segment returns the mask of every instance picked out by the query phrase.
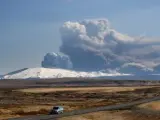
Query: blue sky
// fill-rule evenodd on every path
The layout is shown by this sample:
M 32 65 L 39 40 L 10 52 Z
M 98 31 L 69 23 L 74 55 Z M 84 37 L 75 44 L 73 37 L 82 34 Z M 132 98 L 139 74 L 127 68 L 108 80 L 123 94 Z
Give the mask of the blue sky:
M 159 25 L 160 17 L 160 0 L 0 0 L 0 63 L 0 74 L 2 74 L 18 69 L 26 67 L 39 67 L 44 55 L 48 52 L 58 52 L 61 41 L 59 33 L 59 27 L 66 21 L 79 21 L 85 19 L 106 18 L 110 21 L 112 26 L 119 31 L 126 34 L 138 36 L 138 35 L 145 34 L 150 37 L 160 37 L 160 23 Z

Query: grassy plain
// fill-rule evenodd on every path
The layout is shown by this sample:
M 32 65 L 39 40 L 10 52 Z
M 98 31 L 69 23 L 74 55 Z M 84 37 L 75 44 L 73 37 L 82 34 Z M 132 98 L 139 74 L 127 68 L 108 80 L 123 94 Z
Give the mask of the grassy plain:
M 139 108 L 151 110 L 156 111 L 160 111 L 160 101 L 153 101 L 155 102 L 146 103 L 138 106 Z
M 68 117 L 60 118 L 57 120 L 160 120 L 160 115 L 156 114 L 152 115 L 154 114 L 145 114 L 139 113 L 132 111 L 128 110 L 125 110 L 121 111 L 108 111 L 98 112 L 92 113 L 81 115 L 74 116 Z
M 53 88 L 37 88 L 21 89 L 17 90 L 19 91 L 29 93 L 47 93 L 56 92 L 67 91 L 85 93 L 89 92 L 87 93 L 102 92 L 118 92 L 129 91 L 133 91 L 135 90 L 148 88 L 155 87 L 153 86 L 147 86 L 135 87 L 137 86 L 132 87 L 128 86 L 129 87 L 69 87 Z
M 70 111 L 74 110 L 90 108 L 102 106 L 112 105 L 130 102 L 143 99 L 150 98 L 157 96 L 160 96 L 160 86 L 156 85 L 158 86 L 151 86 L 123 87 L 125 86 L 109 87 L 105 86 L 83 87 L 78 86 L 76 87 L 65 87 L 59 86 L 53 87 L 47 88 L 49 87 L 38 87 L 40 88 L 34 87 L 25 89 L 19 88 L 21 87 L 15 88 L 0 88 L 0 120 L 6 120 L 9 118 L 26 116 L 33 115 L 48 114 L 48 113 L 53 106 L 60 105 L 64 107 L 65 111 Z M 160 120 L 155 117 L 155 119 L 150 119 L 145 116 L 151 116 L 149 115 L 145 115 L 134 113 L 134 111 L 130 110 L 125 110 L 123 111 L 107 111 L 87 114 L 79 116 L 68 117 L 66 118 L 60 118 L 63 120 L 97 120 L 97 118 L 99 118 L 98 120 L 102 120 L 107 118 L 107 120 L 111 120 L 110 119 L 114 120 Z M 141 116 L 140 119 L 139 119 L 137 115 Z M 124 117 L 126 119 L 121 119 Z M 157 103 L 153 104 L 157 105 Z M 116 115 L 118 119 L 116 119 Z M 79 117 L 77 118 L 74 117 Z

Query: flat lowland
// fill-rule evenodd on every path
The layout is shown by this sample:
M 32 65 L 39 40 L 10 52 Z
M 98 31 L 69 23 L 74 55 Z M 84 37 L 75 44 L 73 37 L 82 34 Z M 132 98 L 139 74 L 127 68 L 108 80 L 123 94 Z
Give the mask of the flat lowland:
M 115 83 L 119 85 L 115 87 L 109 87 L 109 83 L 112 84 L 114 83 L 111 81 L 106 81 L 106 86 L 102 86 L 104 81 L 98 83 L 98 79 L 95 83 L 91 82 L 94 86 L 90 87 L 88 82 L 84 84 L 84 81 L 73 81 L 75 82 L 68 81 L 64 81 L 60 83 L 59 82 L 53 82 L 50 80 L 45 82 L 43 81 L 23 81 L 25 82 L 19 81 L 3 81 L 0 88 L 0 120 L 6 120 L 9 118 L 26 116 L 33 115 L 48 114 L 52 107 L 58 105 L 63 106 L 65 110 L 64 112 L 68 111 L 77 110 L 81 110 L 85 109 L 98 107 L 103 106 L 114 105 L 118 104 L 131 102 L 144 99 L 160 96 L 160 84 L 156 84 L 154 87 L 153 84 L 146 86 L 141 86 L 135 87 L 140 83 L 145 83 L 142 81 L 140 82 L 135 80 L 136 86 L 130 87 L 125 87 L 124 85 L 125 81 L 123 81 L 123 85 L 121 86 L 122 83 L 118 81 Z M 134 113 L 134 110 L 126 110 L 124 111 L 120 111 L 116 112 L 116 111 L 101 112 L 79 116 L 78 117 L 82 117 L 87 120 L 90 118 L 90 120 L 94 120 L 94 118 L 98 118 L 95 116 L 101 116 L 99 120 L 103 120 L 102 116 L 106 120 L 104 113 L 111 118 L 117 115 L 119 118 L 123 118 L 125 116 L 119 117 L 125 114 L 126 120 L 160 120 L 158 119 L 146 119 L 146 115 Z M 135 118 L 138 114 L 141 118 Z M 71 87 L 73 83 L 76 85 Z M 80 86 L 81 82 L 84 86 Z M 68 118 L 63 118 L 66 119 L 72 120 Z M 96 85 L 100 83 L 100 86 Z M 51 84 L 55 86 L 50 86 Z M 73 120 L 74 119 L 75 116 L 73 116 Z M 117 120 L 115 118 L 112 120 Z M 67 87 L 65 86 L 67 83 Z M 25 86 L 24 88 L 23 90 L 23 86 Z M 90 116 L 88 119 L 88 115 Z M 49 88 L 46 87 L 49 86 Z M 76 119 L 77 120 L 80 118 Z M 82 120 L 84 119 L 79 119 Z M 118 120 L 122 119 L 117 119 Z
M 83 93 L 87 92 L 89 93 L 93 92 L 91 93 L 96 92 L 119 92 L 128 91 L 132 91 L 140 89 L 144 89 L 154 87 L 156 86 L 140 86 L 138 87 L 68 87 L 64 88 L 66 87 L 60 88 L 37 88 L 21 89 L 17 90 L 23 92 L 29 93 L 27 92 L 32 93 L 46 93 L 53 92 L 68 91 L 74 91 L 82 93 L 85 92 Z

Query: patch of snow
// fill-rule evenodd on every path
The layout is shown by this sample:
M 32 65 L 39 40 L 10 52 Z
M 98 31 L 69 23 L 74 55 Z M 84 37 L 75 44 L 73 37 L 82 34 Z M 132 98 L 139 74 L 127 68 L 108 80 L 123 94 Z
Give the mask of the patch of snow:
M 100 72 L 79 72 L 65 69 L 53 68 L 30 68 L 28 69 L 27 69 L 18 73 L 12 74 L 6 74 L 4 77 L 4 79 L 30 79 L 34 78 L 34 79 L 51 78 L 55 78 L 72 77 L 96 77 L 113 76 L 127 76 L 131 74 L 122 74 L 117 72 L 111 73 L 107 73 L 99 71 Z

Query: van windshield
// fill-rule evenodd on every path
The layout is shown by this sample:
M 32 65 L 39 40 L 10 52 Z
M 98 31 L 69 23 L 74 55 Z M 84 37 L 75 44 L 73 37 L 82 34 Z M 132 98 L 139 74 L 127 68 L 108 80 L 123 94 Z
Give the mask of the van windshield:
M 54 107 L 55 108 L 52 108 L 56 110 L 60 108 L 58 107 Z

